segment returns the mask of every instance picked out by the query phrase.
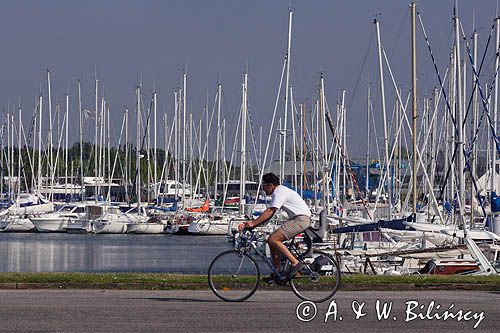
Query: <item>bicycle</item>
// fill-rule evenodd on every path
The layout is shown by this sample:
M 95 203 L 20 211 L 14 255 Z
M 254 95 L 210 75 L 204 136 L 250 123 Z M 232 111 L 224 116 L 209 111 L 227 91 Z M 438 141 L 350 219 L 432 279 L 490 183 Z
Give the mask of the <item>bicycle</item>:
M 236 240 L 234 249 L 222 252 L 213 259 L 208 270 L 208 282 L 211 289 L 217 297 L 228 302 L 241 302 L 251 297 L 258 288 L 261 276 L 259 267 L 254 257 L 256 256 L 264 261 L 274 274 L 274 283 L 283 286 L 289 284 L 294 294 L 303 300 L 317 303 L 326 301 L 334 296 L 340 286 L 340 270 L 336 259 L 329 254 L 318 249 L 318 242 L 323 240 L 318 236 L 317 229 L 309 228 L 304 232 L 303 243 L 296 243 L 295 238 L 285 243 L 288 248 L 304 266 L 295 277 L 288 277 L 286 273 L 288 267 L 292 264 L 285 258 L 285 268 L 282 272 L 277 271 L 269 258 L 257 246 L 258 242 L 264 240 L 264 234 L 251 230 L 245 229 Z

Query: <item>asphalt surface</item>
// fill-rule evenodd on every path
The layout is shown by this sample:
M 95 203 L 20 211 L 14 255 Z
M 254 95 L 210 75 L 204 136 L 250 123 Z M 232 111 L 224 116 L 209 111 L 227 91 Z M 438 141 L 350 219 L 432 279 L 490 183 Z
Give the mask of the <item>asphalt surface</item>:
M 303 320 L 310 319 L 314 311 L 313 306 L 297 308 L 300 301 L 291 291 L 259 291 L 250 299 L 242 303 L 227 303 L 220 301 L 209 291 L 153 291 L 119 290 L 0 290 L 0 331 L 5 332 L 41 331 L 46 332 L 162 332 L 206 331 L 219 332 L 227 331 L 254 332 L 298 332 L 307 330 L 311 332 L 378 332 L 398 331 L 429 332 L 435 331 L 470 332 L 476 324 L 476 331 L 498 331 L 500 324 L 498 312 L 500 293 L 481 291 L 405 291 L 401 292 L 359 291 L 339 291 L 335 298 L 335 304 L 327 302 L 316 305 L 316 316 L 306 323 L 297 319 L 297 311 Z M 378 320 L 376 306 L 379 299 L 379 310 L 393 302 L 388 318 Z M 463 318 L 436 319 L 437 314 L 444 315 L 446 310 L 456 315 L 462 309 Z M 434 308 L 427 312 L 433 300 Z M 325 319 L 329 307 L 332 313 Z M 359 315 L 357 319 L 353 306 Z

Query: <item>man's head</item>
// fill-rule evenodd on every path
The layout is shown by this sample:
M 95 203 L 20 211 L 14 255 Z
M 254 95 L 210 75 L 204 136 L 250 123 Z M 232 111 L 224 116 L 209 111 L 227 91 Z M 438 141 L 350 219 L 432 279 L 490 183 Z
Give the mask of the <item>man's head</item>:
M 263 189 L 266 194 L 267 195 L 271 195 L 274 191 L 275 188 L 280 185 L 279 178 L 273 173 L 268 173 L 263 175 L 262 179 Z

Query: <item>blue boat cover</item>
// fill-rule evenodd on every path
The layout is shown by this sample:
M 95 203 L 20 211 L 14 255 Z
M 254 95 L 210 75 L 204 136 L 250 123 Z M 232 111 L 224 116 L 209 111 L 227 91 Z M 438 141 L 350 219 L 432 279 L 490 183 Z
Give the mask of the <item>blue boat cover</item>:
M 447 200 L 444 204 L 444 207 L 448 213 L 451 213 L 453 211 L 453 207 Z
M 414 221 L 411 215 L 409 217 L 400 219 L 392 220 L 379 220 L 378 222 L 362 224 L 351 226 L 337 228 L 333 229 L 333 233 L 342 233 L 363 232 L 377 231 L 381 229 L 379 228 L 384 228 L 396 230 L 413 230 L 409 227 L 404 224 L 404 222 Z
M 301 195 L 303 199 L 312 199 L 316 198 L 317 199 L 321 199 L 322 195 L 322 193 L 320 192 L 315 192 L 311 190 L 303 190 L 295 188 L 295 187 L 288 183 L 284 182 L 285 183 L 281 184 L 295 191 Z
M 491 194 L 491 211 L 494 212 L 500 212 L 500 197 L 493 191 Z

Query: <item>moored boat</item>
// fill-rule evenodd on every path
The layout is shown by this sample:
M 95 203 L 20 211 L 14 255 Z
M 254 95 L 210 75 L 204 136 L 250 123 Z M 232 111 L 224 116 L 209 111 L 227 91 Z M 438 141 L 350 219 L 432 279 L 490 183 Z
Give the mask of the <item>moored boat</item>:
M 38 232 L 66 232 L 68 227 L 68 222 L 72 219 L 78 219 L 83 217 L 85 213 L 85 205 L 65 205 L 60 208 L 55 212 L 41 215 L 37 217 L 33 217 L 30 219 L 33 224 Z

